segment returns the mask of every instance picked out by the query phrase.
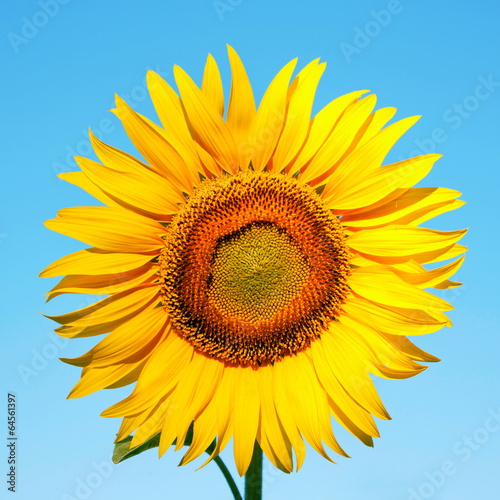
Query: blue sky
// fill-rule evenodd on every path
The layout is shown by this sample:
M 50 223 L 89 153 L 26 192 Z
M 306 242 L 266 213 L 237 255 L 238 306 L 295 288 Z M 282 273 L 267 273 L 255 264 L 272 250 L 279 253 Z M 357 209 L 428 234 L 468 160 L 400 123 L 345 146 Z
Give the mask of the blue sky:
M 382 438 L 368 449 L 335 424 L 337 438 L 352 457 L 331 465 L 309 448 L 303 470 L 287 476 L 264 464 L 264 498 L 340 500 L 463 500 L 500 497 L 497 456 L 500 443 L 499 322 L 494 254 L 499 241 L 497 228 L 500 89 L 499 44 L 500 4 L 490 0 L 452 1 L 381 0 L 346 2 L 301 2 L 242 0 L 164 2 L 158 1 L 6 0 L 0 22 L 0 33 L 3 159 L 2 164 L 0 242 L 2 262 L 1 332 L 4 346 L 1 381 L 5 412 L 7 392 L 16 393 L 18 416 L 18 499 L 64 500 L 86 498 L 94 500 L 199 498 L 220 499 L 231 497 L 214 463 L 195 473 L 196 463 L 176 468 L 181 455 L 170 450 L 161 460 L 151 451 L 117 466 L 110 466 L 112 443 L 120 422 L 99 417 L 102 410 L 128 394 L 130 389 L 106 391 L 78 400 L 65 400 L 80 372 L 56 358 L 77 356 L 92 347 L 94 339 L 65 341 L 52 334 L 52 323 L 39 314 L 59 314 L 91 303 L 80 296 L 57 299 L 45 306 L 43 296 L 56 282 L 36 277 L 48 263 L 85 245 L 46 230 L 42 221 L 54 217 L 59 208 L 94 203 L 88 195 L 59 180 L 55 174 L 76 169 L 72 155 L 89 155 L 88 126 L 109 143 L 133 153 L 134 149 L 111 112 L 115 91 L 140 112 L 156 120 L 145 86 L 146 71 L 152 68 L 174 85 L 172 67 L 177 63 L 199 83 L 208 52 L 216 58 L 227 90 L 231 81 L 225 43 L 236 48 L 248 71 L 257 100 L 279 68 L 297 56 L 301 67 L 319 56 L 328 65 L 316 95 L 315 112 L 341 93 L 367 88 L 378 95 L 378 106 L 396 106 L 396 119 L 420 113 L 423 117 L 394 148 L 387 162 L 434 151 L 445 155 L 421 185 L 449 187 L 461 191 L 468 204 L 429 223 L 435 229 L 471 228 L 463 242 L 471 249 L 456 279 L 467 284 L 460 289 L 441 293 L 456 309 L 450 314 L 455 326 L 416 340 L 418 345 L 443 359 L 410 381 L 391 382 L 379 379 L 375 383 L 394 420 L 379 423 Z M 231 446 L 222 454 L 231 471 L 235 472 Z M 1 470 L 6 472 L 8 448 L 4 447 Z M 8 499 L 5 482 L 0 489 Z

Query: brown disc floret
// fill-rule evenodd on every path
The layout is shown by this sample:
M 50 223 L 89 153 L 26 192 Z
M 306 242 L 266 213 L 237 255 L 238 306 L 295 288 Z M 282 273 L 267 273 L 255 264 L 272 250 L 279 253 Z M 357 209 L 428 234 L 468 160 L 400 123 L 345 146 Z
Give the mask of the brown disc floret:
M 349 254 L 345 244 L 345 236 L 338 220 L 325 206 L 315 191 L 292 178 L 277 174 L 248 172 L 203 182 L 199 191 L 186 202 L 169 226 L 165 247 L 160 258 L 164 304 L 172 318 L 175 330 L 201 352 L 230 364 L 245 365 L 261 365 L 271 363 L 308 347 L 312 341 L 320 336 L 322 329 L 339 315 L 340 306 L 348 291 Z

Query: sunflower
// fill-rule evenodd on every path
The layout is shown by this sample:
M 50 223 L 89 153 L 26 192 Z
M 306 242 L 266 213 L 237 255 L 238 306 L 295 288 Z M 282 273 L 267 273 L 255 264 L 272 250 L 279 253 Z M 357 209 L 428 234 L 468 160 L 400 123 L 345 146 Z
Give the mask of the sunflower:
M 233 439 L 235 463 L 241 476 L 248 470 L 256 440 L 273 465 L 286 472 L 300 469 L 306 455 L 305 441 L 330 461 L 326 447 L 347 457 L 332 433 L 332 417 L 369 447 L 379 435 L 374 418 L 390 419 L 369 375 L 401 380 L 419 373 L 437 358 L 416 347 L 406 336 L 430 333 L 452 324 L 444 312 L 453 307 L 424 288 L 446 289 L 461 285 L 448 279 L 461 266 L 466 248 L 457 243 L 466 231 L 439 231 L 419 226 L 432 217 L 461 206 L 458 191 L 442 188 L 412 187 L 427 175 L 439 155 L 428 154 L 382 166 L 390 148 L 420 117 L 409 117 L 386 126 L 395 113 L 394 107 L 374 110 L 376 98 L 363 89 L 337 98 L 310 118 L 315 92 L 326 65 L 315 59 L 291 79 L 297 60 L 288 63 L 271 82 L 256 110 L 251 85 L 238 54 L 229 46 L 232 83 L 226 116 L 221 77 L 214 59 L 209 54 L 200 89 L 180 67 L 174 69 L 179 95 L 158 75 L 150 71 L 147 77 L 149 91 L 162 126 L 135 112 L 118 96 L 114 110 L 143 160 L 109 146 L 90 133 L 92 145 L 100 162 L 77 156 L 80 171 L 60 174 L 61 178 L 87 191 L 105 205 L 63 209 L 45 226 L 91 246 L 59 259 L 42 272 L 42 277 L 66 276 L 47 294 L 49 299 L 64 293 L 108 295 L 89 307 L 50 318 L 61 325 L 55 331 L 64 338 L 79 338 L 107 334 L 92 350 L 65 362 L 83 368 L 81 379 L 68 396 L 76 399 L 101 389 L 136 384 L 131 394 L 102 413 L 106 417 L 123 417 L 117 441 L 134 432 L 132 447 L 160 432 L 159 456 L 174 442 L 181 449 L 192 424 L 192 441 L 180 464 L 186 464 L 199 456 L 216 439 L 210 461 Z M 451 262 L 435 269 L 422 266 L 447 260 Z

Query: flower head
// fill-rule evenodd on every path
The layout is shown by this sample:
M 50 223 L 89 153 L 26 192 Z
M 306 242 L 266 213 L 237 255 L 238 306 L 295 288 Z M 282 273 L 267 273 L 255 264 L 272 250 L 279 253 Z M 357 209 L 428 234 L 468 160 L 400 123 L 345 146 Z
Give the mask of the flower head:
M 208 57 L 201 89 L 177 66 L 175 76 L 180 96 L 154 72 L 148 72 L 148 87 L 162 126 L 135 112 L 117 96 L 115 113 L 144 160 L 140 160 L 90 136 L 99 161 L 76 157 L 81 170 L 59 176 L 87 191 L 106 206 L 80 207 L 60 210 L 57 218 L 45 222 L 48 228 L 83 241 L 91 247 L 62 258 L 48 267 L 41 276 L 66 276 L 48 293 L 49 299 L 64 293 L 109 294 L 107 298 L 76 312 L 50 317 L 61 325 L 56 331 L 66 339 L 108 334 L 85 355 L 64 361 L 83 368 L 82 377 L 69 396 L 80 397 L 101 389 L 118 387 L 137 382 L 131 395 L 102 413 L 108 417 L 124 417 L 117 441 L 134 431 L 133 447 L 161 431 L 160 456 L 175 441 L 180 449 L 194 420 L 193 440 L 181 463 L 196 459 L 216 437 L 215 457 L 233 437 L 235 461 L 241 475 L 248 469 L 256 439 L 273 464 L 286 472 L 301 466 L 305 455 L 304 440 L 330 460 L 324 445 L 345 456 L 332 431 L 331 416 L 368 446 L 379 435 L 373 417 L 390 418 L 373 385 L 370 374 L 391 379 L 409 378 L 427 367 L 419 363 L 438 360 L 410 342 L 406 336 L 430 333 L 451 324 L 445 313 L 452 305 L 422 289 L 459 286 L 448 279 L 461 265 L 466 248 L 457 243 L 466 231 L 438 231 L 419 226 L 430 218 L 463 205 L 458 192 L 442 188 L 411 187 L 427 175 L 439 155 L 429 154 L 383 166 L 388 151 L 419 117 L 406 118 L 386 126 L 395 113 L 394 107 L 373 111 L 376 97 L 360 90 L 338 98 L 310 118 L 315 91 L 326 64 L 312 61 L 290 82 L 296 61 L 289 63 L 274 77 L 257 110 L 248 77 L 238 55 L 229 47 L 232 81 L 226 118 L 221 80 L 214 58 Z M 431 269 L 422 266 L 458 257 L 446 265 Z

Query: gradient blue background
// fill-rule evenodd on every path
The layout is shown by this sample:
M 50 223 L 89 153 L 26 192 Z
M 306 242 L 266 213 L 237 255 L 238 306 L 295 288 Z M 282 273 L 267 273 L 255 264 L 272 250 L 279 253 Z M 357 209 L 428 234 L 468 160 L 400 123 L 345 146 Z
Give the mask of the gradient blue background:
M 499 40 L 500 4 L 491 0 L 430 2 L 425 0 L 330 2 L 325 0 L 302 2 L 252 0 L 192 1 L 126 1 L 66 0 L 44 18 L 42 2 L 4 0 L 0 24 L 2 161 L 0 247 L 2 259 L 1 335 L 3 348 L 0 409 L 6 414 L 6 392 L 15 392 L 18 400 L 18 490 L 15 499 L 63 500 L 88 498 L 92 500 L 232 498 L 214 463 L 195 473 L 201 461 L 176 469 L 181 453 L 168 452 L 160 461 L 153 450 L 111 469 L 110 454 L 119 420 L 100 418 L 100 412 L 129 393 L 129 389 L 103 391 L 80 400 L 64 399 L 79 377 L 78 369 L 59 362 L 57 357 L 72 357 L 87 351 L 96 339 L 61 341 L 52 334 L 53 323 L 38 313 L 59 314 L 90 303 L 86 297 L 58 298 L 45 306 L 43 296 L 57 281 L 36 278 L 48 263 L 85 245 L 45 229 L 42 221 L 54 217 L 58 208 L 95 203 L 87 194 L 55 177 L 58 172 L 75 170 L 72 154 L 89 155 L 87 130 L 90 125 L 107 143 L 135 152 L 116 118 L 109 111 L 115 91 L 140 112 L 157 119 L 144 87 L 147 68 L 156 70 L 173 85 L 172 65 L 179 64 L 200 84 L 207 53 L 215 55 L 228 90 L 230 75 L 225 43 L 232 44 L 244 61 L 258 101 L 277 70 L 298 55 L 300 68 L 318 56 L 329 64 L 317 92 L 315 112 L 339 94 L 367 87 L 378 95 L 378 106 L 397 106 L 396 119 L 415 114 L 424 116 L 397 144 L 387 161 L 433 151 L 445 154 L 421 185 L 450 187 L 461 191 L 468 205 L 429 223 L 430 227 L 441 229 L 471 228 L 464 241 L 471 249 L 456 279 L 467 283 L 463 288 L 440 293 L 457 308 L 450 314 L 455 326 L 416 340 L 418 345 L 443 359 L 416 378 L 395 383 L 377 379 L 375 383 L 394 421 L 378 422 L 382 437 L 371 450 L 334 424 L 339 441 L 352 456 L 333 465 L 309 448 L 303 470 L 286 476 L 265 462 L 264 499 L 393 500 L 500 498 L 498 475 L 500 439 L 499 347 L 496 250 L 498 246 L 498 180 L 500 93 Z M 2 444 L 0 455 L 2 478 L 7 470 L 7 448 Z M 222 455 L 234 473 L 231 444 Z M 6 482 L 1 481 L 0 497 L 10 498 Z M 492 82 L 489 89 L 478 87 L 483 79 Z

